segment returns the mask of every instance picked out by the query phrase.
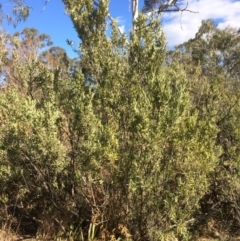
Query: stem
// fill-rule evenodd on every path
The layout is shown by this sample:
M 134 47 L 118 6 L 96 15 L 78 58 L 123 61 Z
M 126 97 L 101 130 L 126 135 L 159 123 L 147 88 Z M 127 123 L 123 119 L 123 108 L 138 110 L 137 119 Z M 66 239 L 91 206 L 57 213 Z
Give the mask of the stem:
M 132 0 L 132 22 L 133 30 L 135 30 L 134 22 L 137 18 L 138 16 L 138 0 Z

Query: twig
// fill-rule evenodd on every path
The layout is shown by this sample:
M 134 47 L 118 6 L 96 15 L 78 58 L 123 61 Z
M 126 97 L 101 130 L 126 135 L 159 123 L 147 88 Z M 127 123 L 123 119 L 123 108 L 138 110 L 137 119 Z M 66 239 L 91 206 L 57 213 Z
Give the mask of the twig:
M 148 16 L 153 13 L 153 14 L 156 13 L 161 14 L 159 13 L 166 12 L 181 12 L 185 11 L 193 13 L 200 13 L 198 12 L 197 12 L 187 9 L 188 7 L 188 3 L 187 1 L 186 7 L 181 9 L 181 7 L 180 9 L 177 5 L 169 6 L 172 7 L 174 6 L 176 9 L 172 9 L 166 8 L 166 7 L 165 5 L 163 9 L 163 5 L 158 8 L 160 9 L 152 10 L 146 13 Z
M 43 12 L 44 11 L 47 5 L 47 3 L 51 0 L 46 0 L 44 4 L 43 9 L 40 11 Z

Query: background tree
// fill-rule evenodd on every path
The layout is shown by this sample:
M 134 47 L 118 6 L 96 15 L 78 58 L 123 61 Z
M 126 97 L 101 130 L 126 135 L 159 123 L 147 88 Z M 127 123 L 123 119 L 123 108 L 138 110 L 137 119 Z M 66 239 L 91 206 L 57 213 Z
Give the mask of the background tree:
M 47 68 L 51 70 L 55 71 L 55 73 L 59 75 L 62 79 L 67 78 L 69 74 L 71 74 L 72 71 L 77 68 L 79 69 L 80 67 L 80 62 L 77 58 L 75 59 L 70 59 L 67 55 L 66 51 L 62 48 L 60 47 L 54 46 L 41 53 L 41 55 L 39 57 L 40 61 L 42 61 Z
M 202 25 L 199 29 L 194 38 L 178 46 L 175 51 L 170 51 L 169 63 L 174 60 L 182 62 L 189 77 L 193 80 L 191 90 L 194 105 L 200 110 L 204 119 L 211 115 L 215 117 L 215 122 L 219 129 L 218 135 L 216 139 L 216 143 L 222 146 L 223 152 L 219 157 L 219 161 L 214 172 L 212 174 L 210 182 L 211 183 L 210 190 L 202 200 L 202 212 L 207 214 L 205 218 L 213 217 L 218 219 L 220 228 L 224 230 L 237 230 L 240 224 L 239 219 L 239 205 L 238 203 L 239 195 L 237 182 L 239 173 L 239 160 L 238 156 L 239 148 L 239 136 L 237 131 L 239 127 L 236 119 L 239 115 L 239 56 L 240 39 L 239 32 L 235 29 L 229 27 L 222 30 L 218 29 L 216 24 L 211 20 L 202 21 Z M 230 211 L 233 215 L 228 215 Z
M 7 49 L 7 54 L 3 54 L 3 60 L 5 63 L 2 67 L 2 78 L 4 79 L 5 87 L 15 85 L 24 93 L 26 91 L 32 95 L 34 95 L 36 87 L 36 77 L 46 68 L 54 73 L 55 77 L 57 74 L 61 79 L 66 78 L 72 73 L 75 68 L 80 66 L 78 60 L 72 61 L 67 55 L 65 50 L 59 47 L 55 46 L 51 47 L 53 43 L 48 35 L 44 34 L 40 34 L 37 29 L 31 28 L 26 28 L 20 33 L 16 32 L 13 36 L 7 35 L 4 37 L 3 48 Z
M 24 89 L 28 84 L 25 82 L 28 81 L 33 82 L 33 79 L 37 73 L 38 63 L 37 63 L 41 52 L 48 46 L 52 45 L 52 43 L 49 36 L 45 34 L 39 34 L 37 30 L 33 28 L 26 28 L 20 33 L 16 32 L 13 36 L 8 36 L 4 44 L 8 50 L 8 52 L 5 66 L 3 66 L 2 71 L 2 75 L 4 76 L 5 80 L 8 84 L 16 84 L 20 88 Z
M 8 22 L 8 23 L 12 24 L 15 26 L 21 21 L 22 21 L 26 20 L 29 15 L 31 8 L 30 6 L 24 4 L 24 0 L 9 0 L 8 3 L 0 3 L 0 19 L 1 23 L 5 18 Z

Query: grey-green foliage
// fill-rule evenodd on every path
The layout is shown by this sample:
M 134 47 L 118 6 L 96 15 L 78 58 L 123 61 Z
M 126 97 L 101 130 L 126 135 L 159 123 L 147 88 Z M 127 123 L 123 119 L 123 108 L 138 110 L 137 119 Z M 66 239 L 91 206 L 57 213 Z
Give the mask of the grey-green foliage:
M 84 65 L 91 75 L 94 82 L 93 88 L 95 88 L 93 103 L 95 115 L 101 122 L 101 128 L 97 130 L 99 148 L 92 160 L 103 172 L 91 174 L 93 179 L 109 184 L 112 189 L 107 188 L 109 205 L 100 210 L 103 217 L 109 216 L 108 225 L 113 229 L 116 223 L 124 224 L 135 239 L 147 239 L 151 237 L 155 240 L 162 239 L 169 240 L 170 235 L 179 235 L 188 240 L 187 222 L 193 215 L 198 205 L 198 201 L 208 188 L 208 174 L 214 169 L 220 149 L 215 146 L 217 128 L 213 119 L 198 119 L 199 112 L 193 109 L 188 91 L 189 81 L 181 66 L 175 63 L 167 68 L 163 64 L 165 52 L 165 43 L 162 31 L 158 19 L 148 19 L 140 14 L 135 26 L 135 32 L 130 34 L 129 43 L 124 35 L 120 35 L 117 30 L 116 24 L 112 23 L 112 35 L 109 39 L 106 34 L 107 1 L 100 1 L 99 10 L 90 1 L 64 1 L 80 37 L 83 41 L 80 48 L 82 60 Z M 145 21 L 150 21 L 147 27 Z
M 191 82 L 181 65 L 174 61 L 169 67 L 164 63 L 166 51 L 164 35 L 158 18 L 143 16 L 141 13 L 135 23 L 135 30 L 128 36 L 119 33 L 117 24 L 114 20 L 108 27 L 106 19 L 108 15 L 108 0 L 99 0 L 99 7 L 94 6 L 93 2 L 88 0 L 63 0 L 79 36 L 82 41 L 80 47 L 81 65 L 85 71 L 76 71 L 64 79 L 48 70 L 38 63 L 39 71 L 34 79 L 36 89 L 33 95 L 12 91 L 2 94 L 0 111 L 1 123 L 1 161 L 4 165 L 2 180 L 3 185 L 19 179 L 14 191 L 1 188 L 2 200 L 7 203 L 31 200 L 36 207 L 41 206 L 40 199 L 36 200 L 36 196 L 44 199 L 45 205 L 42 212 L 50 220 L 59 220 L 61 211 L 70 215 L 61 221 L 66 235 L 72 227 L 83 236 L 88 235 L 81 225 L 82 221 L 90 220 L 89 233 L 94 225 L 98 231 L 97 235 L 106 239 L 159 240 L 169 240 L 174 237 L 183 240 L 189 240 L 191 235 L 188 229 L 189 220 L 193 218 L 198 208 L 198 203 L 209 187 L 208 176 L 214 169 L 221 151 L 215 144 L 218 129 L 215 123 L 215 117 L 210 115 L 204 119 L 201 112 L 195 109 L 189 91 Z M 16 200 L 13 195 L 24 189 L 23 195 Z M 111 28 L 111 36 L 106 35 L 107 27 Z M 42 183 L 39 188 L 34 189 L 39 183 L 39 179 Z M 30 199 L 24 199 L 28 193 Z
M 9 24 L 11 24 L 15 27 L 21 21 L 25 21 L 28 17 L 31 10 L 31 7 L 25 4 L 24 0 L 9 0 L 3 3 L 0 3 L 0 21 L 7 20 Z
M 1 195 L 7 199 L 0 200 L 10 204 L 14 199 L 18 205 L 21 202 L 27 202 L 31 200 L 37 202 L 36 200 L 44 198 L 44 193 L 52 194 L 53 189 L 58 189 L 57 176 L 64 168 L 66 164 L 64 160 L 65 156 L 65 149 L 58 137 L 58 130 L 56 124 L 56 120 L 59 116 L 59 112 L 54 106 L 54 100 L 45 102 L 41 109 L 36 108 L 36 101 L 32 100 L 29 96 L 21 96 L 14 89 L 6 94 L 1 94 L 1 106 L 0 110 L 1 120 Z
M 216 144 L 221 146 L 223 151 L 219 156 L 218 163 L 209 180 L 211 184 L 209 190 L 201 201 L 201 211 L 208 214 L 204 217 L 210 217 L 219 220 L 219 226 L 221 226 L 224 232 L 238 230 L 239 226 L 239 209 L 237 204 L 239 197 L 239 164 L 239 124 L 237 120 L 239 116 L 239 63 L 240 38 L 238 30 L 230 27 L 223 29 L 219 29 L 213 20 L 204 20 L 194 38 L 178 46 L 171 54 L 169 60 L 182 62 L 187 74 L 192 81 L 191 86 L 191 93 L 193 104 L 201 113 L 200 118 L 205 119 L 209 118 L 214 118 L 219 130 L 216 140 Z M 230 212 L 231 208 L 232 217 L 228 216 Z M 227 205 L 230 209 L 225 209 Z

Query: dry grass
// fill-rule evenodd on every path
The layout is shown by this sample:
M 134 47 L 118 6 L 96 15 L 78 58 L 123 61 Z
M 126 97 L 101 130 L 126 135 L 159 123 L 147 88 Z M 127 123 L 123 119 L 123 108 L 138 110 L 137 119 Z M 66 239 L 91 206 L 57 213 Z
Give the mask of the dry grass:
M 21 238 L 14 234 L 9 231 L 5 230 L 0 230 L 0 241 L 16 241 L 21 240 Z
M 45 240 L 47 239 L 35 238 L 23 237 L 17 236 L 17 235 L 10 232 L 11 231 L 0 230 L 0 241 L 47 241 Z M 203 238 L 199 238 L 195 241 L 240 241 L 240 237 L 233 238 L 227 239 L 221 239 L 217 238 L 217 239 L 210 238 L 206 238 L 202 237 Z M 48 238 L 47 240 L 50 241 Z

